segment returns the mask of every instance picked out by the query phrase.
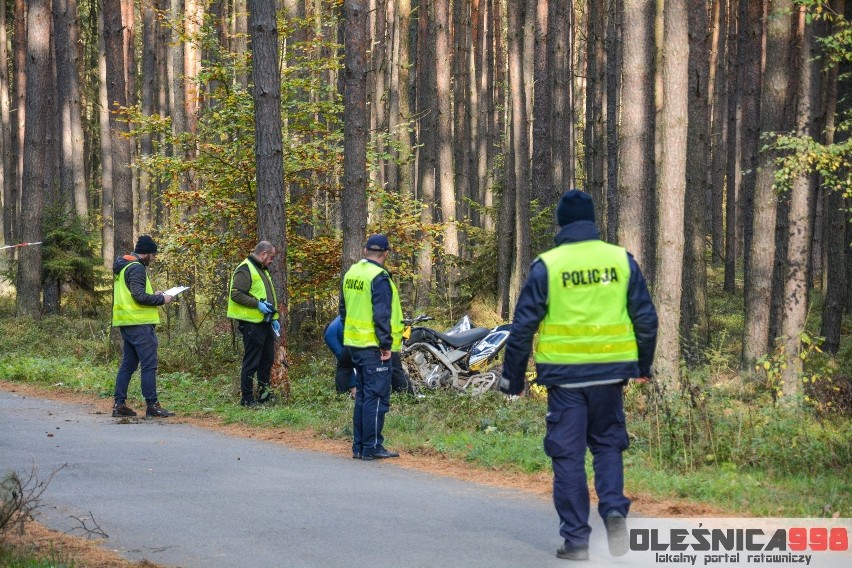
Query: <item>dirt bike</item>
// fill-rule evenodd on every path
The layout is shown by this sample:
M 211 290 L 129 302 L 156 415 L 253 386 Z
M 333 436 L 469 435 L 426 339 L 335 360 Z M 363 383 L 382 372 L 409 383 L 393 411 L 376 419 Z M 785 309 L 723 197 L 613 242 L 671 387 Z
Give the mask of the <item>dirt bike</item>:
M 511 325 L 506 324 L 491 328 L 473 327 L 466 315 L 450 332 L 442 333 L 430 328 L 416 324 L 434 319 L 424 314 L 411 319 L 405 319 L 404 343 L 401 353 L 402 360 L 414 388 L 419 391 L 449 388 L 473 395 L 478 395 L 497 387 L 501 372 L 500 366 L 493 364 L 509 337 Z

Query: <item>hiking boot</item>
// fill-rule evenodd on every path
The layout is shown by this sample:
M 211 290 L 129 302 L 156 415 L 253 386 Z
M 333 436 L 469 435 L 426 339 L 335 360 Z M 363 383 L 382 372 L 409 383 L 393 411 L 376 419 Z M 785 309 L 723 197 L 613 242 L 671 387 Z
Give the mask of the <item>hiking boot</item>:
M 148 417 L 170 417 L 175 415 L 171 412 L 162 407 L 159 402 L 155 403 L 155 404 L 147 406 L 146 415 Z
M 112 413 L 112 417 L 133 417 L 137 416 L 137 413 L 127 406 L 125 402 L 120 404 L 116 403 L 113 408 Z
M 257 408 L 260 404 L 253 399 L 243 399 L 240 401 L 240 405 L 244 407 L 251 408 Z
M 604 522 L 607 532 L 609 551 L 612 556 L 623 556 L 629 551 L 629 545 L 626 521 L 625 517 L 620 512 L 612 511 L 607 514 Z
M 575 547 L 565 542 L 557 551 L 557 557 L 561 559 L 580 561 L 584 561 L 589 559 L 589 551 L 588 547 Z

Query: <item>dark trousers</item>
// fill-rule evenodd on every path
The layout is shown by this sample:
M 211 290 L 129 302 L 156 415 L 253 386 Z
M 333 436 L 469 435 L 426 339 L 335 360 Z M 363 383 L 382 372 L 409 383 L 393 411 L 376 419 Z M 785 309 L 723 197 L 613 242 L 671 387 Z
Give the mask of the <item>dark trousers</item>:
M 114 395 L 115 403 L 120 405 L 126 401 L 129 383 L 134 372 L 141 365 L 141 390 L 147 404 L 152 405 L 158 402 L 156 386 L 156 374 L 158 366 L 158 340 L 154 325 L 146 324 L 119 327 L 123 342 L 123 357 L 117 373 Z
M 385 415 L 389 409 L 392 370 L 390 361 L 381 361 L 379 348 L 350 348 L 352 358 L 357 370 L 357 388 L 353 418 L 353 454 L 372 455 L 384 445 L 382 433 Z
M 275 352 L 274 345 L 275 338 L 271 323 L 265 322 L 256 323 L 240 321 L 238 326 L 243 339 L 244 353 L 241 369 L 241 395 L 243 401 L 254 401 L 253 388 L 253 378 L 256 373 L 259 394 L 269 389 L 271 369 L 273 365 Z
M 623 494 L 624 483 L 622 453 L 629 445 L 623 407 L 623 384 L 614 384 L 575 388 L 552 387 L 548 389 L 547 431 L 544 440 L 545 453 L 551 458 L 554 472 L 553 494 L 554 504 L 560 519 L 560 535 L 573 547 L 587 547 L 591 530 L 588 523 L 590 508 L 589 495 L 585 469 L 586 447 L 592 452 L 595 488 L 599 499 L 598 512 L 604 519 L 612 510 L 626 517 L 631 503 Z
M 353 387 L 357 384 L 355 367 L 348 347 L 345 347 L 342 355 L 337 361 L 335 377 L 335 385 L 338 393 L 348 392 Z M 400 353 L 393 351 L 391 361 L 392 371 L 391 388 L 393 392 L 413 392 L 409 378 L 402 365 Z

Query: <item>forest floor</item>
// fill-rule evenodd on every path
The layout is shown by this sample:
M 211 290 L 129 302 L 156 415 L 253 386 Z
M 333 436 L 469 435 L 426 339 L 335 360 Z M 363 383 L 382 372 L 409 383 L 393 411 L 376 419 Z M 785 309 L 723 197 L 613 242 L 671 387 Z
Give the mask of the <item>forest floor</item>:
M 20 550 L 29 549 L 35 550 L 37 556 L 73 560 L 75 566 L 84 566 L 88 568 L 150 568 L 158 565 L 148 562 L 130 562 L 98 542 L 53 531 L 40 524 L 36 521 L 29 522 L 23 535 L 10 531 L 3 536 L 6 543 Z M 551 473 L 526 474 L 476 468 L 467 463 L 438 456 L 404 454 L 393 463 L 401 467 L 480 484 L 526 492 L 547 500 L 551 497 Z M 218 418 L 177 416 L 168 420 L 174 423 L 185 423 L 234 436 L 283 444 L 293 448 L 343 456 L 348 456 L 352 448 L 338 440 L 333 440 L 284 429 L 268 429 L 237 424 L 225 424 Z M 628 487 L 627 494 L 634 501 L 630 511 L 641 516 L 654 517 L 690 517 L 709 516 L 718 517 L 735 515 L 737 512 L 717 510 L 705 505 L 682 500 L 659 499 L 630 492 Z M 111 401 L 88 394 L 41 387 L 15 382 L 0 381 L 0 389 L 28 396 L 78 403 L 95 407 L 105 413 L 110 410 Z

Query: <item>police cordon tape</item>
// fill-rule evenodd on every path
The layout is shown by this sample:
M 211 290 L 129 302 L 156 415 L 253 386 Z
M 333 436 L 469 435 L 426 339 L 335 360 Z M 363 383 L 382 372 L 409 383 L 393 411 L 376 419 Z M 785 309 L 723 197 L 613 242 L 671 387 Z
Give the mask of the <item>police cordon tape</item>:
M 627 518 L 630 551 L 623 558 L 633 568 L 671 566 L 683 567 L 694 566 L 729 568 L 736 567 L 805 566 L 823 568 L 847 568 L 852 566 L 852 551 L 849 546 L 849 533 L 852 529 L 852 518 L 654 518 L 631 516 Z M 595 538 L 606 539 L 605 535 L 593 534 L 591 549 L 593 561 L 597 550 L 605 550 L 606 544 L 595 545 Z
M 8 249 L 17 248 L 28 246 L 40 245 L 44 242 L 38 241 L 40 242 L 28 242 L 20 243 L 12 245 L 8 245 L 0 246 L 0 250 L 4 250 Z

